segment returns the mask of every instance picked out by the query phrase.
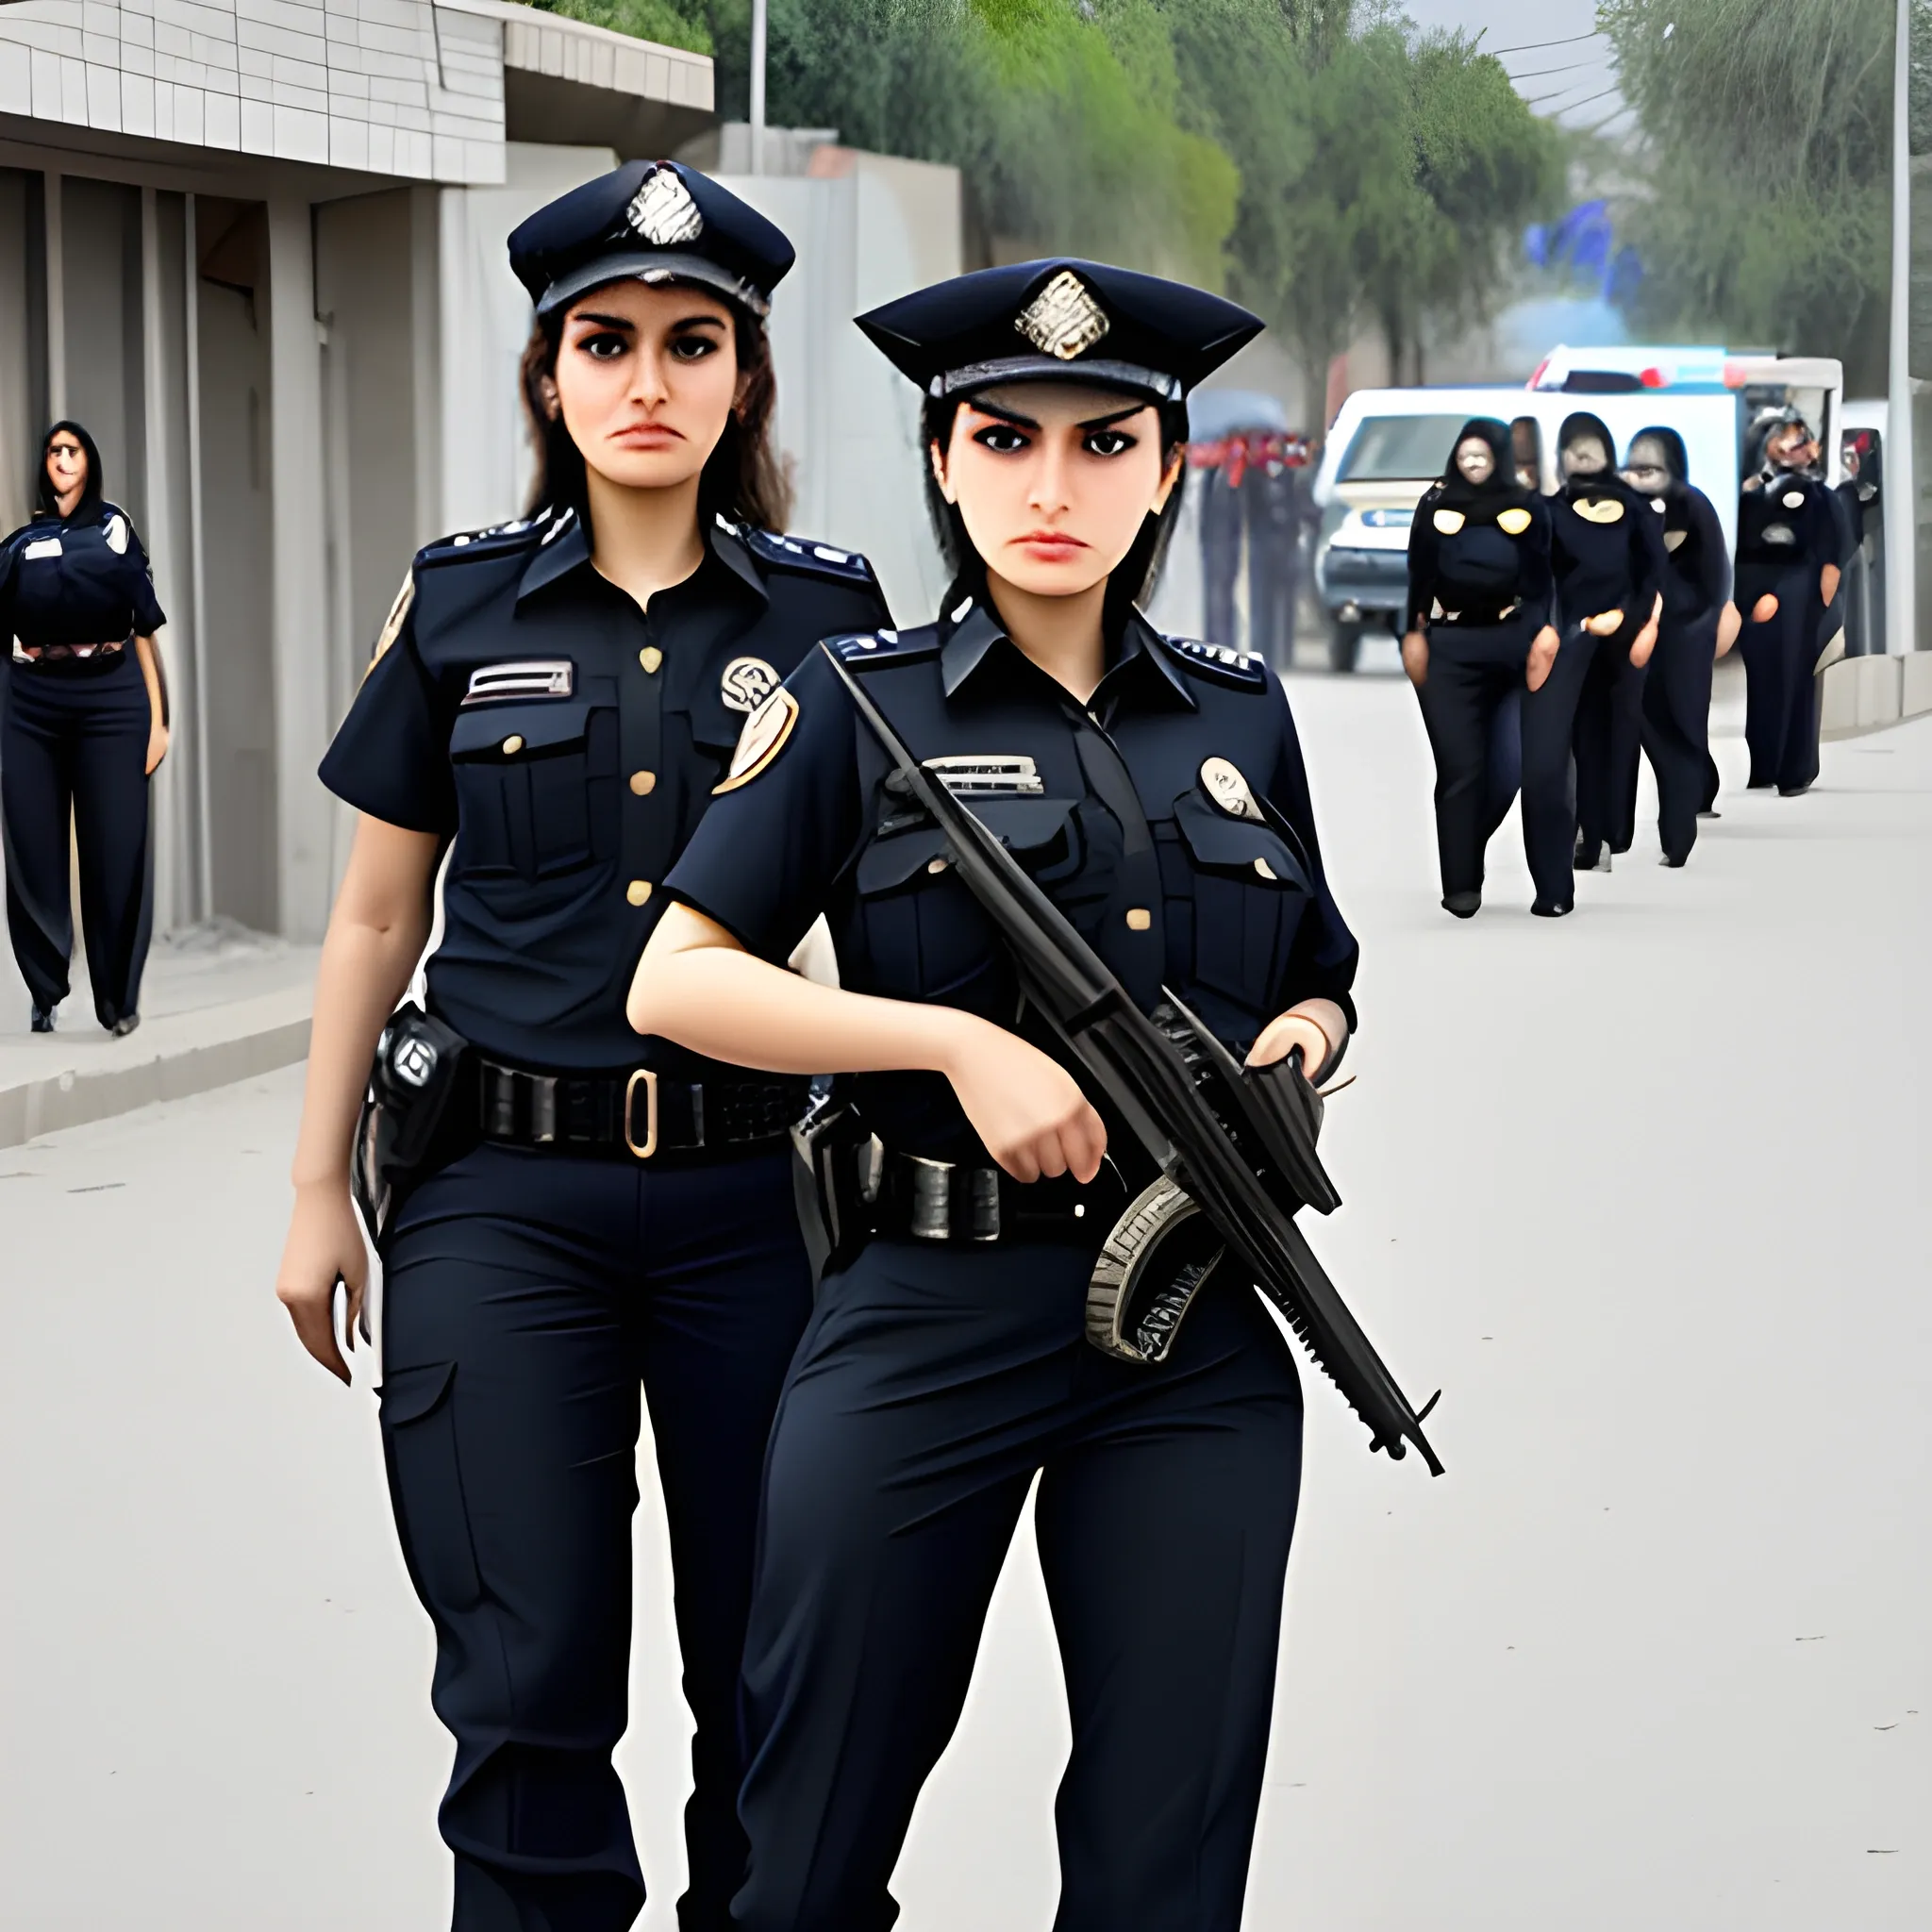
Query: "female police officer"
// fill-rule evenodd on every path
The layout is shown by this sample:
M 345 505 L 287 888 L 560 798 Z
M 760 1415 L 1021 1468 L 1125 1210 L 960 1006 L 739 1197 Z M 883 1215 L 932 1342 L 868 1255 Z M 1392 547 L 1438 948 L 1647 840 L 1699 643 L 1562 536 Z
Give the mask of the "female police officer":
M 774 377 L 761 319 L 793 253 L 782 234 L 715 183 L 674 163 L 631 163 L 541 209 L 510 237 L 511 262 L 538 308 L 524 379 L 543 463 L 530 520 L 422 552 L 322 775 L 363 815 L 323 955 L 291 1230 L 278 1287 L 311 1354 L 342 1374 L 331 1324 L 332 1282 L 363 1280 L 344 1168 L 371 1051 L 430 930 L 433 875 L 447 846 L 441 941 L 425 966 L 431 1013 L 468 1042 L 437 1153 L 385 1232 L 383 1431 L 395 1516 L 411 1577 L 438 1632 L 434 1706 L 458 1740 L 441 1826 L 456 1857 L 457 1926 L 600 1932 L 631 1924 L 644 1893 L 611 1749 L 625 1729 L 639 1381 L 648 1396 L 669 1521 L 686 1693 L 696 1720 L 685 1932 L 722 1927 L 742 1869 L 735 1700 L 762 1453 L 782 1374 L 808 1311 L 809 1277 L 790 1190 L 787 1134 L 806 1084 L 746 1075 L 629 1033 L 622 992 L 662 901 L 661 882 L 722 778 L 742 719 L 823 633 L 886 617 L 863 559 L 752 528 L 779 515 L 769 434 Z
M 0 737 L 0 819 L 4 819 L 8 930 L 19 967 L 30 991 L 32 1031 L 52 1032 L 54 1010 L 68 992 L 73 937 L 69 860 L 70 817 L 77 836 L 82 919 L 95 1013 L 102 1026 L 123 1036 L 139 1024 L 139 995 L 152 927 L 148 779 L 167 751 L 169 733 L 157 633 L 164 623 L 146 557 L 126 512 L 104 499 L 100 458 L 92 438 L 76 422 L 61 421 L 44 438 L 35 518 L 0 543 L 0 642 L 13 641 L 11 693 Z
M 948 866 L 943 837 L 893 789 L 892 769 L 820 653 L 748 724 L 723 796 L 666 886 L 675 898 L 639 969 L 632 1022 L 754 1067 L 845 1069 L 874 1148 L 874 1239 L 827 1276 L 774 1424 L 745 1675 L 751 1869 L 736 1920 L 756 1932 L 876 1932 L 896 1916 L 886 1889 L 919 1790 L 957 1722 L 993 1582 L 1036 1470 L 1040 1551 L 1061 1642 L 1074 1742 L 1058 1802 L 1062 1932 L 1237 1925 L 1265 1757 L 1283 1578 L 1297 1502 L 1302 1408 L 1292 1358 L 1255 1296 L 1231 1279 L 1205 1290 L 1161 1369 L 1123 1365 L 1082 1341 L 1088 1274 L 1109 1223 L 1144 1180 L 1130 1136 L 1108 1126 L 1016 997 L 1010 958 Z M 866 332 L 922 389 L 939 529 L 958 575 L 935 625 L 842 641 L 841 658 L 909 744 L 992 825 L 1146 1010 L 1171 987 L 1238 1050 L 1263 1063 L 1299 1047 L 1317 1074 L 1347 1043 L 1357 948 L 1326 889 L 1300 750 L 1280 684 L 1249 658 L 1158 635 L 1138 611 L 1182 475 L 1185 391 L 1257 332 L 1254 317 L 1213 295 L 1104 266 L 1058 259 L 992 269 L 917 292 L 861 319 Z M 811 985 L 773 966 L 824 911 L 838 941 L 843 991 Z
M 1553 562 L 1562 641 L 1547 683 L 1524 709 L 1524 789 L 1529 793 L 1532 764 L 1545 780 L 1551 767 L 1574 754 L 1576 834 L 1574 863 L 1584 869 L 1608 868 L 1608 846 L 1629 842 L 1617 824 L 1617 774 L 1625 745 L 1634 758 L 1641 729 L 1642 676 L 1657 638 L 1665 553 L 1646 501 L 1611 469 L 1614 444 L 1601 419 L 1581 411 L 1564 420 L 1558 438 L 1563 484 L 1551 505 Z M 1567 705 L 1572 718 L 1560 751 L 1549 727 Z
M 1721 523 L 1707 496 L 1690 483 L 1684 441 L 1675 430 L 1658 425 L 1633 437 L 1623 473 L 1625 482 L 1650 501 L 1658 518 L 1669 564 L 1662 580 L 1664 601 L 1656 651 L 1644 685 L 1641 744 L 1657 778 L 1659 839 L 1666 866 L 1684 866 L 1694 842 L 1708 765 L 1708 725 L 1713 663 L 1735 641 L 1740 614 L 1730 600 L 1730 565 Z M 1634 751 L 1616 779 L 1628 804 L 1620 807 L 1634 821 L 1637 775 Z
M 1540 500 L 1515 479 L 1508 426 L 1492 419 L 1474 419 L 1460 431 L 1442 478 L 1426 492 L 1416 509 L 1408 545 L 1409 606 L 1402 649 L 1404 664 L 1417 691 L 1437 768 L 1435 801 L 1443 908 L 1458 917 L 1471 917 L 1480 907 L 1485 848 L 1515 795 L 1518 772 L 1498 742 L 1511 701 L 1522 689 L 1533 643 L 1554 648 L 1548 517 Z M 1570 848 L 1560 833 L 1555 840 L 1525 838 L 1540 893 L 1568 896 Z M 1525 812 L 1525 831 L 1540 824 Z

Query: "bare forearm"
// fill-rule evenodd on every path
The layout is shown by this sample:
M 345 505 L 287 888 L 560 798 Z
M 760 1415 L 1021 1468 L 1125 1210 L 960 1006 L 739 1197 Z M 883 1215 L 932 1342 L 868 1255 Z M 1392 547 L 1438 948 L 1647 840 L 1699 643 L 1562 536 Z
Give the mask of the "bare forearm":
M 420 916 L 380 927 L 339 918 L 331 923 L 319 964 L 303 1116 L 291 1178 L 298 1187 L 345 1178 L 355 1126 L 377 1035 L 405 990 L 428 933 L 429 911 L 425 904 Z
M 868 996 L 821 985 L 729 945 L 661 950 L 654 940 L 638 970 L 626 1008 L 630 1023 L 641 1033 L 658 1035 L 709 1057 L 765 1071 L 798 1074 L 948 1069 L 963 1043 L 987 1024 L 954 1008 Z
M 136 652 L 149 700 L 152 724 L 160 725 L 166 724 L 166 708 L 161 678 L 158 642 L 154 637 L 138 635 L 134 640 Z

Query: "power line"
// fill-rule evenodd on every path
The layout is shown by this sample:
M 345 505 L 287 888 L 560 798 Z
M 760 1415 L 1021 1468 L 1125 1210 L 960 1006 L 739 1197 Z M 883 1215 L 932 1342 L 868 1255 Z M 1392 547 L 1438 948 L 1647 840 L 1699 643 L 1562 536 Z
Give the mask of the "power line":
M 1590 33 L 1543 42 L 1526 43 L 1501 49 L 1482 48 L 1482 52 L 1497 56 L 1525 51 L 1534 51 L 1552 47 L 1574 44 L 1602 36 L 1602 29 L 1596 29 Z
M 1534 107 L 1561 99 L 1566 95 L 1574 92 L 1576 87 L 1589 85 L 1589 82 L 1576 82 L 1570 84 L 1563 89 L 1554 91 L 1543 95 L 1528 99 L 1526 105 Z
M 1556 111 L 1559 113 L 1573 111 L 1619 92 L 1618 87 L 1613 86 L 1578 101 L 1571 102 Z M 1613 114 L 1607 119 L 1614 120 L 1617 116 Z
M 1597 60 L 1587 59 L 1579 61 L 1562 64 L 1552 68 L 1510 75 L 1511 82 L 1516 82 L 1586 69 L 1599 72 L 1602 64 Z

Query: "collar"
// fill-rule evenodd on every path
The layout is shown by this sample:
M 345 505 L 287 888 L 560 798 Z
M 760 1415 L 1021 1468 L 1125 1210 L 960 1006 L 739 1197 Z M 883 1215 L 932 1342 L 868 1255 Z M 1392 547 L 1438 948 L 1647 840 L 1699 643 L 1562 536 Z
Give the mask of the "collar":
M 569 510 L 541 543 L 526 566 L 519 582 L 518 603 L 591 561 L 591 543 L 584 521 L 573 510 Z M 715 558 L 758 595 L 761 602 L 769 601 L 769 591 L 739 527 L 722 518 L 716 518 L 707 534 L 708 558 Z
M 1004 642 L 1010 653 L 1023 658 L 984 593 L 963 591 L 955 586 L 958 598 L 941 617 L 941 666 L 944 694 L 951 699 L 981 668 L 991 654 L 999 661 L 993 647 Z M 1132 607 L 1120 641 L 1090 705 L 1133 679 L 1147 683 L 1156 674 L 1160 681 L 1155 688 L 1192 710 L 1197 703 L 1153 626 L 1137 607 Z M 1153 666 L 1153 673 L 1134 667 Z

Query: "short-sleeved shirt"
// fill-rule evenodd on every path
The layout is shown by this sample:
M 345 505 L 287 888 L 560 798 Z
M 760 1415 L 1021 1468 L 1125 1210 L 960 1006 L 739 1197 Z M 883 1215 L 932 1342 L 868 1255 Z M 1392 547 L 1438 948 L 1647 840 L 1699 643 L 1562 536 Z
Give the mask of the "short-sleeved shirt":
M 1307 997 L 1330 997 L 1348 1013 L 1358 949 L 1328 890 L 1300 746 L 1282 685 L 1255 660 L 1216 647 L 1163 637 L 1135 612 L 1111 646 L 1107 675 L 1084 707 L 1019 651 L 984 598 L 971 598 L 932 627 L 830 643 L 911 750 L 937 772 L 1005 841 L 1141 1007 L 1152 1013 L 1170 988 L 1229 1046 L 1242 1052 L 1272 1017 Z M 724 926 L 757 955 L 782 960 L 819 914 L 828 917 L 843 986 L 858 992 L 953 1005 L 1010 1028 L 1019 1013 L 1018 985 L 1008 950 L 947 861 L 944 835 L 907 796 L 874 734 L 860 720 L 826 650 L 812 653 L 747 731 L 733 788 L 722 794 L 667 880 L 667 891 Z M 845 1084 L 873 1131 L 896 1152 L 980 1163 L 987 1158 L 941 1075 L 913 1072 L 855 1075 Z M 1065 1062 L 1067 1056 L 1028 1015 L 1019 1030 Z
M 661 885 L 722 781 L 743 722 L 824 634 L 888 621 L 883 599 L 866 560 L 836 549 L 718 522 L 695 574 L 653 596 L 647 611 L 595 570 L 583 524 L 568 508 L 525 524 L 434 544 L 418 556 L 364 682 L 320 770 L 324 784 L 363 813 L 450 842 L 441 886 L 441 936 L 426 966 L 428 1002 L 440 1017 L 497 1059 L 540 1070 L 618 1072 L 641 1065 L 685 1079 L 741 1075 L 658 1040 L 640 1041 L 624 1017 L 629 977 L 664 903 Z
M 71 521 L 44 512 L 0 542 L 0 640 L 12 640 L 25 652 L 125 642 L 133 636 L 153 636 L 166 621 L 156 596 L 149 561 L 129 517 L 114 504 L 103 502 Z

